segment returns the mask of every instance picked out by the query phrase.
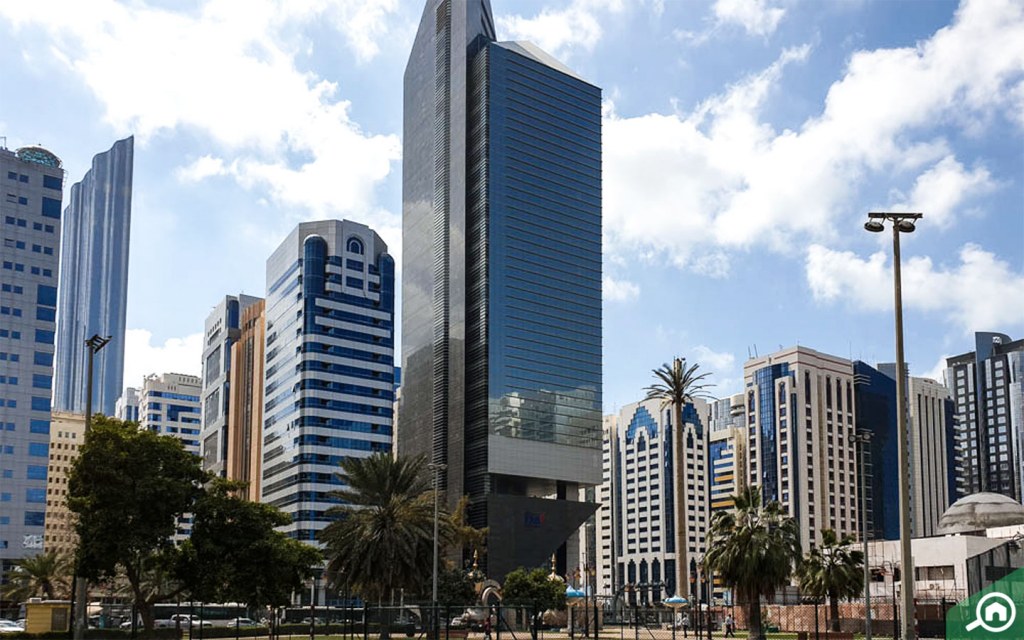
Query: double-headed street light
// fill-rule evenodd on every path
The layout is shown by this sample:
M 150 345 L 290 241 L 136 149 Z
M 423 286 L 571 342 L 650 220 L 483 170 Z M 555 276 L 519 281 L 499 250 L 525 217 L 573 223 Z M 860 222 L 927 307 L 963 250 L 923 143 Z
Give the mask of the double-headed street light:
M 901 595 L 902 640 L 915 640 L 914 622 L 915 618 L 912 552 L 911 548 L 909 474 L 909 437 L 906 410 L 906 376 L 903 339 L 903 329 L 901 277 L 900 234 L 914 232 L 916 221 L 924 216 L 919 213 L 871 212 L 864 227 L 867 231 L 875 233 L 884 231 L 886 221 L 892 222 L 893 232 L 893 256 L 894 302 L 896 345 L 896 376 L 899 472 L 900 539 L 902 574 L 905 578 Z
M 112 340 L 111 336 L 101 337 L 98 333 L 84 341 L 87 351 L 85 414 L 84 431 L 87 438 L 91 428 L 92 412 L 92 401 L 94 389 L 93 371 L 94 356 Z M 86 579 L 80 576 L 75 576 L 73 601 L 77 600 L 73 629 L 73 639 L 78 640 L 83 640 L 87 626 L 88 592 L 88 583 Z

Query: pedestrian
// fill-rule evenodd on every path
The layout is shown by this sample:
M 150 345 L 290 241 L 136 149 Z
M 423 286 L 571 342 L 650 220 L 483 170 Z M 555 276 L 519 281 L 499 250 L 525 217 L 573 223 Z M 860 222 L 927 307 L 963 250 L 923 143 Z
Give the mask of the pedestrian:
M 488 614 L 484 622 L 483 628 L 484 634 L 484 640 L 491 640 L 491 631 L 492 627 L 491 618 L 490 614 Z
M 735 621 L 731 614 L 728 614 L 725 620 L 725 637 L 731 637 L 735 638 Z
M 683 614 L 682 623 L 683 633 L 683 637 L 686 638 L 688 637 L 688 631 L 690 627 L 690 620 L 688 614 Z

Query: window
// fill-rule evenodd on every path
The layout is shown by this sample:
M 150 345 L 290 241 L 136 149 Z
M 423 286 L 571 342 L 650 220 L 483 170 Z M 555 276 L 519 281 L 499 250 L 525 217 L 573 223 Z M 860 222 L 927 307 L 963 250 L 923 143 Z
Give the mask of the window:
M 45 513 L 40 511 L 26 511 L 24 517 L 24 526 L 44 526 L 45 522 Z
M 50 397 L 44 397 L 32 396 L 32 404 L 31 408 L 35 411 L 44 411 L 48 412 L 51 410 L 50 401 Z
M 52 389 L 52 376 L 37 374 L 33 374 L 33 378 L 32 383 L 33 388 L 46 389 Z
M 62 180 L 58 177 L 43 175 L 43 184 L 44 188 L 58 190 L 62 190 Z
M 41 366 L 53 366 L 53 354 L 51 353 L 40 352 L 36 351 L 34 354 L 34 364 Z
M 39 304 L 53 307 L 57 307 L 57 291 L 56 287 L 44 285 L 38 285 L 37 290 L 37 303 Z
M 53 308 L 39 306 L 36 310 L 36 319 L 42 321 L 55 322 L 55 318 L 56 310 Z
M 362 241 L 354 237 L 348 239 L 346 245 L 347 251 L 354 254 L 361 255 L 364 253 L 364 249 Z
M 54 331 L 52 331 L 37 329 L 35 332 L 35 342 L 39 343 L 48 344 L 54 344 Z
M 48 443 L 29 443 L 28 450 L 30 456 L 43 457 L 48 457 L 49 446 Z
M 43 216 L 60 219 L 60 213 L 61 201 L 43 196 L 42 203 L 41 212 Z
M 25 500 L 28 503 L 45 503 L 45 488 L 27 488 Z
M 27 470 L 27 479 L 32 480 L 47 480 L 47 467 L 39 465 L 28 465 Z

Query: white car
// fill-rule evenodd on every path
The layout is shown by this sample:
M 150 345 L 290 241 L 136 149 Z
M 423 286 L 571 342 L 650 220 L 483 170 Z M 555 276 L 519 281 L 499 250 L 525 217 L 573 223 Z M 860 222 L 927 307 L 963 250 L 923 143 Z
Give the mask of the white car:
M 239 626 L 243 627 L 250 626 L 262 626 L 261 623 L 257 622 L 252 619 L 244 617 L 238 617 L 228 621 L 228 627 L 232 627 Z
M 0 634 L 9 633 L 20 633 L 24 632 L 24 627 L 10 620 L 0 619 Z

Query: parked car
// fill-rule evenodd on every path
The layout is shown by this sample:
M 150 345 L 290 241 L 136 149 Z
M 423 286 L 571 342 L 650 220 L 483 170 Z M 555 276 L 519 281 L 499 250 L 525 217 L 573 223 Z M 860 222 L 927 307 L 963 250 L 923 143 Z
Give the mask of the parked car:
M 246 617 L 238 617 L 228 621 L 228 627 L 243 626 L 262 626 L 262 623 L 258 622 Z
M 175 622 L 180 622 L 182 627 L 187 627 L 191 618 L 192 627 L 201 626 L 204 628 L 209 628 L 213 626 L 212 622 L 208 620 L 201 620 L 199 616 L 195 614 L 175 614 L 170 617 L 171 626 L 175 626 Z
M 24 627 L 10 620 L 0 619 L 0 634 L 11 633 L 19 633 L 24 632 Z
M 154 629 L 172 628 L 175 627 L 175 622 L 167 619 L 158 619 L 154 621 Z M 132 626 L 132 622 L 130 618 L 122 622 L 117 626 L 122 629 L 130 629 Z M 137 624 L 137 629 L 142 629 L 143 625 L 140 619 Z M 187 626 L 187 621 L 182 623 Z

